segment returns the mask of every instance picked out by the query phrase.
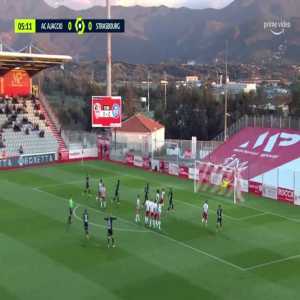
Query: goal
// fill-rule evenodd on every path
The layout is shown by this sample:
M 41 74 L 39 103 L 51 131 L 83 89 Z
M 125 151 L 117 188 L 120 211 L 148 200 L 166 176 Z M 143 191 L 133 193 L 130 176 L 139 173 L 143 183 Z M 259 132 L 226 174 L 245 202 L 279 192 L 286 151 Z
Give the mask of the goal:
M 207 191 L 231 198 L 235 204 L 243 200 L 242 189 L 243 191 L 243 180 L 241 176 L 241 172 L 236 168 L 229 167 L 202 161 L 195 161 L 194 170 L 194 192 L 196 193 L 200 191 Z

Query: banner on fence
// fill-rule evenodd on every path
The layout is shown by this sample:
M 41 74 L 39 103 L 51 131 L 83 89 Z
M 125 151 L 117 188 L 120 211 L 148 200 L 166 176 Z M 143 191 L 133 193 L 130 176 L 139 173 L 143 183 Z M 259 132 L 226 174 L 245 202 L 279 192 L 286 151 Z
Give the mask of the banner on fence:
M 151 165 L 151 162 L 149 157 L 144 157 L 143 160 L 143 168 L 146 169 L 150 169 Z
M 83 148 L 71 149 L 69 152 L 69 158 L 70 160 L 75 159 L 92 158 L 90 157 L 97 158 L 98 156 L 98 150 L 95 146 L 95 148 Z
M 54 162 L 56 158 L 56 154 L 54 153 L 45 153 L 45 154 L 25 155 L 3 159 L 0 160 L 0 166 L 1 168 L 14 167 L 21 167 L 34 165 L 43 164 L 47 163 Z
M 129 165 L 133 165 L 134 161 L 134 155 L 130 153 L 127 153 L 125 158 L 125 162 Z
M 249 192 L 252 193 L 253 193 L 259 196 L 262 196 L 262 184 L 257 182 L 251 181 L 249 181 Z
M 179 169 L 179 176 L 183 178 L 188 178 L 189 176 L 189 168 L 186 166 L 180 166 Z
M 295 198 L 295 194 L 293 190 L 288 189 L 279 187 L 277 190 L 277 199 L 281 201 L 292 203 L 294 203 Z
M 171 175 L 178 176 L 179 174 L 179 168 L 178 164 L 170 163 L 169 164 L 169 174 Z
M 262 188 L 262 196 L 276 200 L 277 200 L 277 187 L 265 185 L 263 185 Z
M 142 157 L 137 155 L 134 155 L 133 165 L 137 167 L 143 167 L 143 162 L 144 162 Z

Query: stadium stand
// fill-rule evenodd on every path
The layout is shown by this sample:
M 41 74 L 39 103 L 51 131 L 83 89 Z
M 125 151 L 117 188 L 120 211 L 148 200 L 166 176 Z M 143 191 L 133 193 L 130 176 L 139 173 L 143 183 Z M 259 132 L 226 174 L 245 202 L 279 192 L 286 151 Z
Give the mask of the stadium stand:
M 47 121 L 47 117 L 42 109 L 39 99 L 32 96 L 27 98 L 12 98 L 10 97 L 0 98 L 0 122 L 1 134 L 0 143 L 2 155 L 10 157 L 22 154 L 28 154 L 47 153 L 52 152 L 57 153 L 59 149 L 59 143 L 52 131 Z

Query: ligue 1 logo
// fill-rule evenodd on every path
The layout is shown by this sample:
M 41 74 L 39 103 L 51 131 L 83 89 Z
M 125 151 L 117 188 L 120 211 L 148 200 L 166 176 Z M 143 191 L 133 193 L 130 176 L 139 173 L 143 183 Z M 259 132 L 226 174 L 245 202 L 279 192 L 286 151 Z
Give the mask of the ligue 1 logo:
M 118 118 L 120 115 L 120 106 L 117 104 L 113 104 L 112 109 L 112 115 L 114 118 Z
M 278 21 L 272 21 L 264 22 L 264 30 L 268 30 L 269 31 L 275 36 L 280 36 L 286 32 L 286 31 L 292 27 L 291 22 L 282 19 Z

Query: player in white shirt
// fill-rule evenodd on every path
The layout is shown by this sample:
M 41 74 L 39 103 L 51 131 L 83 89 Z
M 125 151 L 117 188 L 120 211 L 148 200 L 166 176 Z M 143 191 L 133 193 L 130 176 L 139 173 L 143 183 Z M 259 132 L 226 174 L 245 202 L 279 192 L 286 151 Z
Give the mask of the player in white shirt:
M 103 183 L 100 191 L 100 207 L 106 208 L 106 188 L 104 184 Z
M 100 201 L 101 195 L 101 191 L 103 184 L 102 178 L 101 178 L 98 185 L 98 193 L 96 197 L 96 200 L 99 201 Z
M 164 205 L 165 195 L 165 191 L 166 190 L 162 189 L 160 197 L 160 200 L 159 205 L 160 203 L 163 208 Z
M 202 225 L 204 222 L 206 226 L 208 222 L 208 207 L 209 209 L 208 204 L 206 200 L 203 206 L 202 221 Z
M 149 226 L 151 227 L 155 227 L 155 205 L 154 201 L 150 201 L 150 219 Z
M 150 200 L 146 200 L 145 205 L 145 225 L 148 225 L 149 224 L 150 216 Z
M 136 211 L 135 222 L 138 223 L 140 222 L 140 214 L 141 204 L 140 197 L 138 194 L 136 202 Z
M 161 204 L 158 204 L 157 207 L 157 219 L 156 217 L 157 222 L 157 226 L 160 231 L 161 229 L 161 218 L 162 208 Z

